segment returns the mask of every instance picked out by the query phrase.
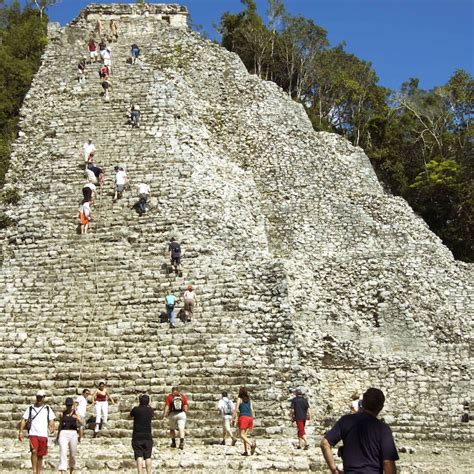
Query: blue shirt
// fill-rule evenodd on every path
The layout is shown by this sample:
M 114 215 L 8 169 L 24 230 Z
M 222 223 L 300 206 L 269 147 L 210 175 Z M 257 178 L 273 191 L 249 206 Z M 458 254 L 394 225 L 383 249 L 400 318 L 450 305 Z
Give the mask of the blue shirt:
M 246 402 L 245 403 L 242 399 L 239 408 L 239 416 L 245 416 L 252 417 L 251 407 L 251 403 L 250 400 Z
M 344 445 L 342 454 L 344 470 L 345 474 L 383 474 L 383 461 L 395 461 L 399 459 L 398 455 L 390 428 L 384 423 L 369 413 L 363 411 L 350 415 L 346 415 L 339 419 L 331 430 L 326 433 L 325 437 L 332 446 L 335 446 L 338 442 L 342 440 Z
M 169 295 L 167 296 L 166 297 L 166 304 L 172 306 L 175 304 L 175 299 L 174 295 Z

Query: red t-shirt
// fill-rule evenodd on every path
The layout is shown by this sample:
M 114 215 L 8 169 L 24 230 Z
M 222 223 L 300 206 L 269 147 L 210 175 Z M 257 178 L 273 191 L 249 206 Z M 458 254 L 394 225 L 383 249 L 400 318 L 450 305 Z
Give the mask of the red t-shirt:
M 170 410 L 170 412 L 179 412 L 183 411 L 184 406 L 187 406 L 188 404 L 186 396 L 184 394 L 180 393 L 181 394 L 175 395 L 171 394 L 166 397 L 165 402 L 166 406 L 168 406 Z M 182 402 L 182 408 L 180 409 L 176 409 L 179 408 L 175 405 L 177 405 L 176 400 L 174 404 L 173 403 L 173 399 L 178 398 L 176 397 L 180 397 Z

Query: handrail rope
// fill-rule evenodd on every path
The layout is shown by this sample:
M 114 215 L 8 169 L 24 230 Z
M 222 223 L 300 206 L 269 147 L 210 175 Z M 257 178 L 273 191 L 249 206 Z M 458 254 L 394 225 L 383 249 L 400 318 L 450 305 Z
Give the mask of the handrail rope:
M 99 298 L 99 288 L 97 270 L 97 251 L 96 253 L 97 245 L 97 239 L 96 234 L 99 227 L 100 217 L 101 201 L 101 197 L 102 193 L 97 193 L 97 210 L 96 229 L 93 233 L 93 272 L 94 278 L 95 294 L 93 300 L 88 323 L 84 337 L 81 346 L 81 351 L 79 367 L 79 372 L 76 389 L 76 393 L 79 388 L 82 376 L 84 361 L 85 344 L 89 335 L 92 322 L 93 318 L 96 314 L 97 301 Z

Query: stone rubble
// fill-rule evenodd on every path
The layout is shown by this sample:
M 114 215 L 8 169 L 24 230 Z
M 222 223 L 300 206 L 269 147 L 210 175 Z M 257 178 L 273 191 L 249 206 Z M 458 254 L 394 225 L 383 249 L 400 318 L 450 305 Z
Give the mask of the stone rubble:
M 18 192 L 20 202 L 2 206 L 14 225 L 3 230 L 0 319 L 4 329 L 1 334 L 0 438 L 15 438 L 18 418 L 39 387 L 47 390 L 57 411 L 65 396 L 105 378 L 119 402 L 111 411 L 110 428 L 95 446 L 111 456 L 107 470 L 126 472 L 110 451 L 131 435 L 126 416 L 140 391 L 148 391 L 159 408 L 170 385 L 179 384 L 190 399 L 189 434 L 192 440 L 218 440 L 220 429 L 214 408 L 223 388 L 235 396 L 240 385 L 248 385 L 257 405 L 256 436 L 286 442 L 295 435 L 288 421 L 288 402 L 295 387 L 305 388 L 316 416 L 315 439 L 348 408 L 351 393 L 378 385 L 388 397 L 383 415 L 402 446 L 440 441 L 466 443 L 473 440 L 472 417 L 469 413 L 472 385 L 471 337 L 474 308 L 474 266 L 455 261 L 450 252 L 403 200 L 383 192 L 366 155 L 337 134 L 315 133 L 303 109 L 274 84 L 249 75 L 238 57 L 194 33 L 168 25 L 159 15 L 129 14 L 133 5 L 91 5 L 65 29 L 51 25 L 42 64 L 25 99 L 4 192 Z M 111 101 L 103 101 L 95 66 L 88 66 L 88 79 L 78 85 L 75 72 L 98 16 L 117 19 L 120 37 L 112 45 Z M 93 211 L 93 233 L 84 237 L 76 235 L 76 214 L 84 182 L 82 144 L 90 137 L 97 146 L 97 163 L 106 168 L 106 184 Z M 201 304 L 192 323 L 172 331 L 158 322 L 168 290 L 180 296 L 188 282 L 195 284 Z M 320 455 L 294 458 L 285 448 L 281 458 L 272 459 L 271 440 L 254 470 L 317 470 L 322 467 Z M 212 449 L 195 444 L 198 465 L 170 457 L 165 469 L 216 470 Z M 184 245 L 183 278 L 168 274 L 165 245 L 173 235 Z M 429 467 L 416 447 L 406 464 L 407 472 L 433 472 L 452 461 L 444 448 Z M 125 165 L 132 187 L 118 203 L 112 204 L 113 165 Z M 140 218 L 132 209 L 140 181 L 151 186 L 150 211 Z M 140 104 L 142 116 L 139 130 L 127 127 L 126 112 L 131 103 Z M 10 457 L 0 452 L 1 471 L 19 469 L 26 456 Z M 141 65 L 128 65 L 129 47 L 136 41 L 143 55 Z M 87 470 L 105 472 L 103 463 L 90 455 Z M 231 470 L 247 470 L 240 459 L 225 464 Z M 156 421 L 156 436 L 166 436 L 166 424 Z

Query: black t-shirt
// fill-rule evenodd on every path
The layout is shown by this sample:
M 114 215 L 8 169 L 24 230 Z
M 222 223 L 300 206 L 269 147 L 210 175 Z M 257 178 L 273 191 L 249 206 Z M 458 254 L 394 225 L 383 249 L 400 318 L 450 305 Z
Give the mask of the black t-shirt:
M 173 257 L 180 257 L 181 255 L 181 251 L 180 244 L 177 242 L 173 241 L 169 243 L 169 250 L 170 250 Z
M 399 459 L 398 453 L 393 438 L 390 428 L 384 423 L 369 413 L 363 411 L 350 415 L 346 415 L 339 419 L 331 430 L 327 432 L 325 436 L 329 443 L 334 447 L 341 439 L 344 445 L 343 450 L 343 465 L 345 474 L 379 474 L 383 473 L 383 461 L 395 461 Z
M 296 396 L 291 402 L 291 407 L 294 412 L 295 418 L 295 420 L 306 420 L 309 407 L 309 404 L 307 400 L 301 396 Z
M 132 438 L 135 439 L 145 440 L 146 439 L 152 439 L 151 423 L 154 413 L 153 409 L 149 406 L 140 405 L 135 407 L 131 410 L 130 415 L 134 420 L 133 429 L 133 433 Z

